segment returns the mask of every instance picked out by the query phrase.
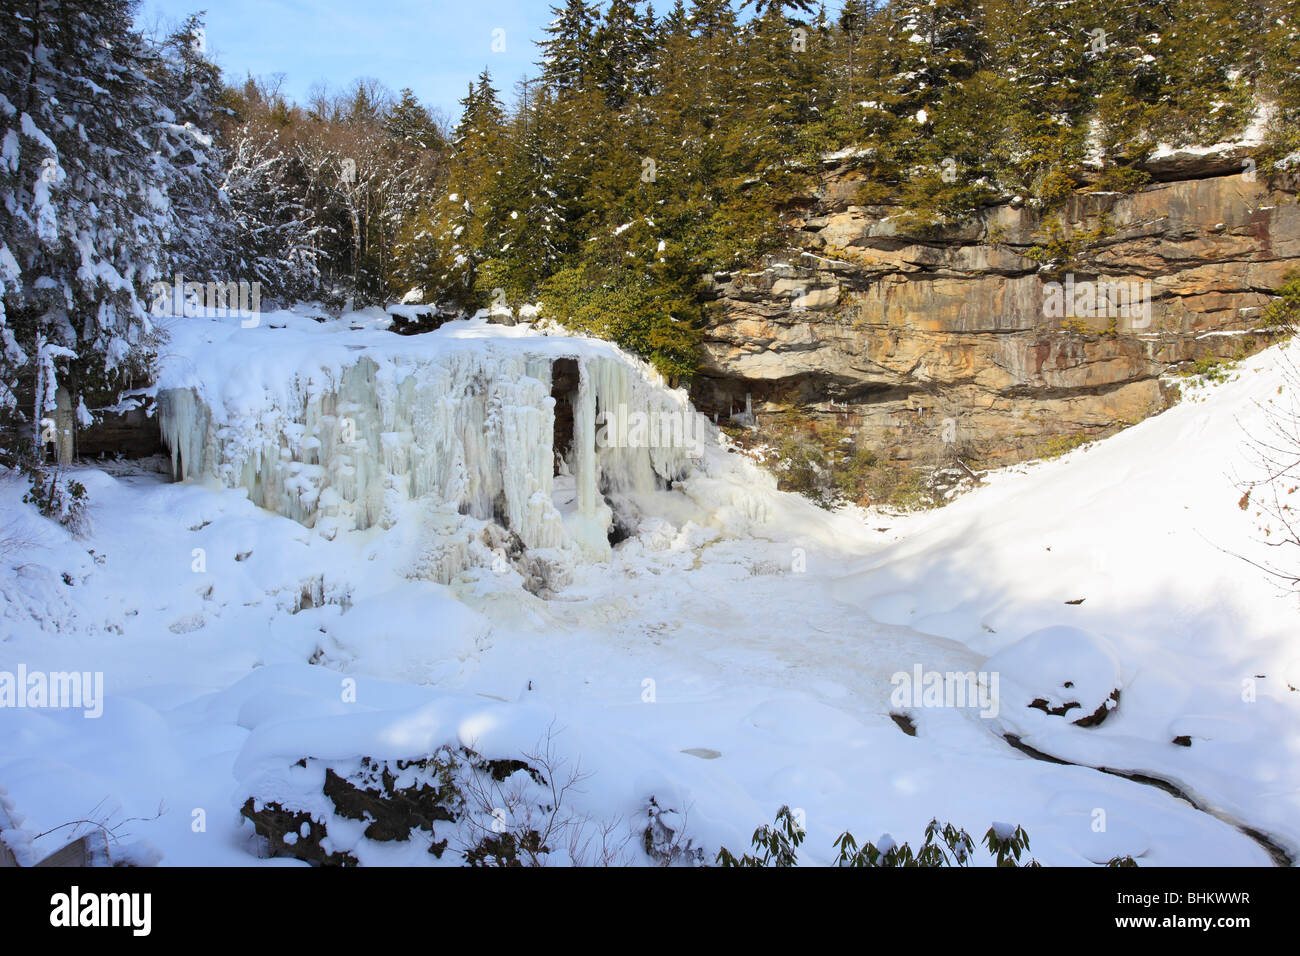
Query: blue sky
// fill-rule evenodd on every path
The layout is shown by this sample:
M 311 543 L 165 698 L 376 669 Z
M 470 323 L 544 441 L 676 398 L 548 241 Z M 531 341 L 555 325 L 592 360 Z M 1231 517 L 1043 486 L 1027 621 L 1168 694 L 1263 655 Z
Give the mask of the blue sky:
M 548 0 L 142 0 L 136 24 L 149 31 L 157 20 L 168 26 L 178 23 L 189 13 L 207 9 L 207 50 L 233 82 L 250 73 L 257 76 L 285 73 L 284 91 L 292 98 L 304 102 L 313 83 L 324 82 L 335 92 L 360 77 L 375 77 L 395 92 L 408 85 L 426 105 L 441 109 L 449 120 L 456 121 L 467 84 L 486 66 L 491 69 L 495 84 L 507 101 L 513 98 L 513 84 L 525 75 L 536 76 L 539 51 L 534 44 L 551 18 Z M 504 52 L 493 52 L 493 30 L 504 30 Z

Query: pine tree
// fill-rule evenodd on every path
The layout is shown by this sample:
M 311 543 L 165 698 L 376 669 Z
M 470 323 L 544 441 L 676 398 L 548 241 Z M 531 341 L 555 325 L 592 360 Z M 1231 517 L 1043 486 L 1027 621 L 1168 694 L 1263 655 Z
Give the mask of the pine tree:
M 541 41 L 543 80 L 555 90 L 558 95 L 581 89 L 592 77 L 596 26 L 600 16 L 597 6 L 584 0 L 566 0 L 564 8 L 552 7 L 551 12 L 554 18 L 545 30 L 548 39 Z
M 466 308 L 484 303 L 477 280 L 480 264 L 498 258 L 503 246 L 509 241 L 499 204 L 503 186 L 506 137 L 504 111 L 488 71 L 484 70 L 461 101 L 462 115 L 454 131 L 448 175 L 439 198 L 422 214 L 412 218 L 396 241 L 397 253 L 404 263 L 394 274 L 394 281 L 424 290 L 426 297 L 443 298 Z
M 806 14 L 814 13 L 815 7 L 814 0 L 743 0 L 742 9 L 752 6 L 759 17 L 771 13 L 783 19 L 791 19 L 786 10 L 796 11 Z
M 915 115 L 934 103 L 948 85 L 971 75 L 979 66 L 982 59 L 984 39 L 981 22 L 981 7 L 975 0 L 897 0 L 890 7 L 891 28 L 890 37 L 895 58 L 892 73 L 886 84 L 889 106 L 898 115 Z
M 516 116 L 503 178 L 491 203 L 500 210 L 501 239 L 497 260 L 480 282 L 480 291 L 503 288 L 514 302 L 528 301 L 535 297 L 543 280 L 558 269 L 563 256 L 564 217 L 556 190 L 557 160 L 550 149 L 559 136 L 553 125 L 555 117 L 550 91 L 544 87 L 525 110 L 521 108 Z
M 158 152 L 170 167 L 168 194 L 171 201 L 173 223 L 166 253 L 170 273 L 179 273 L 193 280 L 226 282 L 235 279 L 231 250 L 236 237 L 229 200 L 220 190 L 225 177 L 224 157 L 215 137 L 217 103 L 223 91 L 219 68 L 205 56 L 202 19 L 192 15 L 159 46 L 151 73 L 159 86 L 159 120 L 152 127 Z
M 594 83 L 605 95 L 607 109 L 618 111 L 627 106 L 637 90 L 646 42 L 645 25 L 638 16 L 635 3 L 630 0 L 611 0 L 604 18 L 594 32 L 591 62 Z
M 172 194 L 179 154 L 158 155 L 158 124 L 166 122 L 157 55 L 132 28 L 132 6 L 124 0 L 28 0 L 0 6 L 0 118 L 5 126 L 0 177 L 0 280 L 4 308 L 0 315 L 0 411 L 15 425 L 24 421 L 39 445 L 39 424 L 61 384 L 82 395 L 124 383 L 141 374 L 158 337 L 141 294 L 167 271 L 166 251 L 176 239 Z M 15 407 L 21 394 L 31 419 Z
M 399 95 L 399 100 L 388 113 L 384 124 L 385 132 L 395 142 L 421 150 L 438 150 L 446 145 L 443 135 L 427 109 L 423 106 L 410 88 L 404 88 Z

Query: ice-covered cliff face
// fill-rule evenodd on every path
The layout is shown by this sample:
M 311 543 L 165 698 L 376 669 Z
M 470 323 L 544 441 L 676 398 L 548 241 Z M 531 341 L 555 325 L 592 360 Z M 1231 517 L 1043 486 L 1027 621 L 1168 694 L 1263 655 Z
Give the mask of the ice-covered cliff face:
M 557 549 L 570 560 L 606 558 L 614 517 L 608 501 L 649 493 L 705 469 L 705 452 L 715 432 L 679 391 L 667 390 L 647 367 L 606 344 L 472 322 L 453 323 L 437 333 L 404 339 L 383 330 L 384 318 L 377 311 L 326 324 L 294 313 L 276 313 L 255 329 L 204 319 L 179 320 L 171 335 L 187 340 L 177 353 L 188 357 L 164 365 L 158 396 L 160 426 L 177 478 L 246 489 L 253 502 L 333 538 L 341 532 L 392 527 L 418 502 L 423 516 L 454 532 L 495 524 L 529 551 Z M 463 550 L 439 562 L 433 577 L 446 578 L 467 561 Z

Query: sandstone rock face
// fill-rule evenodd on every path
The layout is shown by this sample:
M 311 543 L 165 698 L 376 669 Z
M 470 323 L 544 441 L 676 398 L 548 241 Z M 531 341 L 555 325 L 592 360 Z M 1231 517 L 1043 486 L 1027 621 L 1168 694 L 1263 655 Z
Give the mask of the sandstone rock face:
M 1167 401 L 1160 379 L 1172 366 L 1209 355 L 1228 357 L 1266 338 L 1252 334 L 1272 293 L 1300 263 L 1300 214 L 1294 180 L 1269 183 L 1264 177 L 1179 166 L 1193 178 L 1158 183 L 1133 194 L 1079 192 L 1062 212 L 1044 215 L 1010 204 L 987 208 L 978 219 L 935 234 L 908 234 L 890 208 L 852 205 L 857 183 L 848 167 L 828 172 L 814 203 L 790 222 L 795 246 L 750 273 L 716 274 L 711 281 L 714 311 L 693 396 L 699 406 L 724 418 L 751 394 L 759 420 L 782 406 L 797 405 L 813 418 L 833 416 L 879 452 L 899 460 L 927 461 L 955 453 L 988 466 L 1031 458 L 1047 439 L 1059 435 L 1102 435 L 1159 411 Z

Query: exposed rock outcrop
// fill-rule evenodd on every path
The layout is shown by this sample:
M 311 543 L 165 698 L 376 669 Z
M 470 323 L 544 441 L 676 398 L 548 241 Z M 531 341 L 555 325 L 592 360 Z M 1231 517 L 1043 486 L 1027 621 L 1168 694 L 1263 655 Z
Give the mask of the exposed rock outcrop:
M 797 405 L 813 418 L 835 416 L 880 453 L 899 460 L 930 461 L 954 452 L 990 466 L 1032 457 L 1047 439 L 1060 435 L 1099 437 L 1158 411 L 1169 401 L 1159 378 L 1173 366 L 1209 355 L 1226 358 L 1266 343 L 1252 331 L 1285 273 L 1300 266 L 1300 217 L 1294 177 L 1281 181 L 1196 165 L 1187 156 L 1177 171 L 1190 178 L 1150 185 L 1135 193 L 1079 192 L 1059 213 L 1039 214 L 1017 202 L 987 208 L 978 219 L 934 233 L 900 227 L 896 209 L 852 204 L 860 182 L 850 165 L 827 172 L 813 201 L 790 222 L 798 247 L 768 260 L 760 271 L 713 276 L 714 318 L 708 329 L 693 397 L 702 409 L 725 417 L 752 397 L 759 422 L 782 405 Z M 1060 309 L 1067 280 L 1076 291 L 1085 282 L 1139 295 L 1129 302 L 1111 292 L 1116 308 Z

